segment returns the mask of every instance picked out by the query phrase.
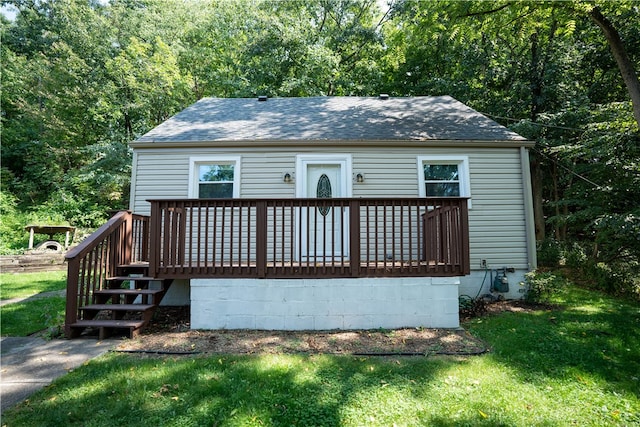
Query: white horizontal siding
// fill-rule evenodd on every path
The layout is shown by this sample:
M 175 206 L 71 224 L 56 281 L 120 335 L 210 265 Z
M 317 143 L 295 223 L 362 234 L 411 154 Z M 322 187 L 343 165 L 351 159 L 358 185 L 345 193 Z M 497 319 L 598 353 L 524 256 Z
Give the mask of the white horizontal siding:
M 348 153 L 352 155 L 352 173 L 364 173 L 365 183 L 353 183 L 353 197 L 418 197 L 417 157 L 427 155 L 467 155 L 469 159 L 472 208 L 469 213 L 471 262 L 472 268 L 479 266 L 482 259 L 494 266 L 528 267 L 525 229 L 523 183 L 521 175 L 519 148 L 465 148 L 325 147 L 315 150 L 309 146 L 295 152 L 290 152 L 274 147 L 257 152 L 254 148 L 241 148 L 234 150 L 228 147 L 223 149 L 207 148 L 160 149 L 136 149 L 134 170 L 138 175 L 132 179 L 131 207 L 136 213 L 149 214 L 147 199 L 178 198 L 188 198 L 189 158 L 197 156 L 214 156 L 220 154 L 240 156 L 242 163 L 240 198 L 295 198 L 295 184 L 282 182 L 285 171 L 295 175 L 296 153 Z

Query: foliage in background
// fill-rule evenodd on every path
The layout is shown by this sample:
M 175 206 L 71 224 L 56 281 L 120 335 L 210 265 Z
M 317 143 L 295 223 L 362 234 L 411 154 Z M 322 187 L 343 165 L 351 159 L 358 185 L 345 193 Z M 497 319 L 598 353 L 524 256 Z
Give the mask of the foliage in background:
M 560 241 L 553 239 L 547 239 L 538 245 L 538 261 L 540 266 L 552 269 L 561 269 L 570 279 L 583 286 L 603 290 L 614 295 L 624 295 L 640 301 L 640 266 L 636 260 L 623 257 L 618 257 L 604 261 L 599 261 L 597 256 L 593 255 L 594 246 L 592 242 L 578 241 Z
M 95 2 L 84 0 L 15 2 L 19 12 L 14 23 L 1 19 L 2 115 L 2 192 L 15 201 L 12 216 L 3 222 L 21 224 L 24 215 L 60 217 L 76 226 L 96 227 L 105 219 L 107 210 L 127 208 L 132 158 L 127 143 L 203 96 L 231 97 L 353 95 L 451 95 L 537 143 L 531 154 L 537 239 L 580 243 L 593 274 L 626 273 L 620 291 L 628 291 L 640 264 L 640 136 L 633 112 L 632 95 L 600 26 L 596 24 L 596 10 L 616 29 L 631 64 L 640 70 L 640 15 L 637 3 L 574 0 L 562 2 L 506 1 L 439 1 L 395 0 L 384 12 L 374 0 L 306 1 L 174 1 L 156 0 Z M 21 237 L 9 235 L 2 247 L 18 248 Z
M 25 221 L 23 219 L 23 215 L 19 213 L 16 207 L 17 203 L 15 196 L 4 191 L 0 191 L 0 254 L 8 254 L 15 250 L 21 249 L 27 246 L 28 242 L 28 236 L 24 230 Z
M 10 193 L 5 191 L 0 191 L 0 255 L 15 254 L 21 253 L 28 247 L 29 237 L 29 233 L 24 229 L 28 225 L 36 224 L 57 225 L 69 225 L 65 218 L 60 212 L 43 207 L 27 212 L 19 210 L 16 197 Z M 36 239 L 35 246 L 38 242 Z
M 392 22 L 403 25 L 385 27 L 399 60 L 389 62 L 387 91 L 399 95 L 450 94 L 504 124 L 537 143 L 531 154 L 537 236 L 542 250 L 540 258 L 545 265 L 552 247 L 545 248 L 549 238 L 565 244 L 578 241 L 586 250 L 586 266 L 599 266 L 595 271 L 623 272 L 624 280 L 609 278 L 619 292 L 631 293 L 633 286 L 628 285 L 640 276 L 640 204 L 640 138 L 626 87 L 604 36 L 589 13 L 597 6 L 618 31 L 635 69 L 640 69 L 640 36 L 635 29 L 640 23 L 637 4 L 630 2 L 505 2 L 443 1 L 425 2 L 406 0 L 397 3 Z M 593 280 L 602 289 L 613 289 L 598 280 Z

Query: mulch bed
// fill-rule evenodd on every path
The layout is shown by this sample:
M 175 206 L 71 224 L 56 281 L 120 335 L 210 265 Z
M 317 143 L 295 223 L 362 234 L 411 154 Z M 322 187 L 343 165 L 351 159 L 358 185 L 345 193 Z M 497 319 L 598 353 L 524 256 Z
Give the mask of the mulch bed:
M 331 354 L 376 356 L 477 355 L 489 351 L 487 344 L 464 330 L 414 328 L 365 330 L 297 331 L 231 330 L 216 330 L 210 331 L 190 330 L 189 317 L 189 307 L 160 307 L 150 325 L 136 338 L 123 340 L 115 351 L 148 354 L 175 355 L 212 354 Z M 548 306 L 534 305 L 521 301 L 494 301 L 477 308 L 476 312 L 463 314 L 463 319 L 481 315 L 490 315 L 506 311 L 519 312 L 553 308 Z
M 282 331 L 236 330 L 196 331 L 161 333 L 145 333 L 132 340 L 125 340 L 117 347 L 118 351 L 141 353 L 172 354 L 330 354 L 380 356 L 402 355 L 407 356 L 420 356 L 437 354 L 458 355 L 468 355 L 481 354 L 487 351 L 487 345 L 463 330 L 422 329 L 405 328 L 390 330 L 322 331 Z

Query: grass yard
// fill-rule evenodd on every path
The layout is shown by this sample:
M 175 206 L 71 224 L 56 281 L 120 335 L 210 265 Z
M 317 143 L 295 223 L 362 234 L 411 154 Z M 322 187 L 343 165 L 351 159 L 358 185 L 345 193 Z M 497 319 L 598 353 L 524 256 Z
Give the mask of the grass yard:
M 111 353 L 73 371 L 24 403 L 3 414 L 2 425 L 13 426 L 159 426 L 452 426 L 574 426 L 640 426 L 640 309 L 638 305 L 580 290 L 569 290 L 558 301 L 565 309 L 503 314 L 470 321 L 464 326 L 491 345 L 493 351 L 481 356 L 459 357 L 399 357 L 387 358 L 315 355 L 272 355 L 189 357 L 151 357 Z
M 27 336 L 47 328 L 53 328 L 62 327 L 64 323 L 64 318 L 66 298 L 57 296 L 32 300 L 9 304 L 0 308 L 1 324 L 1 336 Z
M 13 298 L 26 297 L 40 293 L 59 290 L 66 288 L 66 279 L 67 275 L 66 271 L 51 271 L 47 272 L 25 273 L 6 273 L 0 274 L 0 299 L 4 300 Z
M 46 328 L 60 326 L 64 323 L 65 297 L 54 296 L 45 298 L 29 300 L 13 303 L 0 307 L 0 313 L 1 325 L 0 332 L 2 336 L 25 336 L 42 330 Z M 66 272 L 62 271 L 10 274 L 0 274 L 0 287 L 3 300 L 14 298 L 34 296 L 40 293 L 66 289 Z

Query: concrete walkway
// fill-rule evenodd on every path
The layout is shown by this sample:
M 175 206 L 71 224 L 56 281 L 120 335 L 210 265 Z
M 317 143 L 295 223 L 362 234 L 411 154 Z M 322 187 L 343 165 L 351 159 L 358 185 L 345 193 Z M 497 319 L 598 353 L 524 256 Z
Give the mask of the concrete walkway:
M 6 337 L 0 339 L 0 412 L 4 412 L 8 408 L 22 401 L 54 380 L 81 365 L 88 360 L 102 355 L 114 346 L 115 342 L 110 340 L 98 341 L 94 338 L 82 338 L 70 340 L 62 339 L 57 339 L 46 341 L 41 338 L 29 337 Z

